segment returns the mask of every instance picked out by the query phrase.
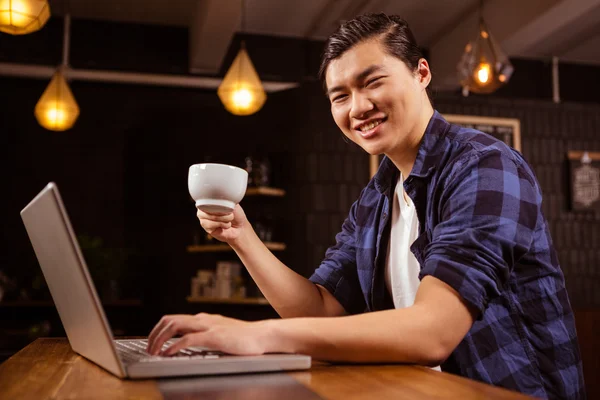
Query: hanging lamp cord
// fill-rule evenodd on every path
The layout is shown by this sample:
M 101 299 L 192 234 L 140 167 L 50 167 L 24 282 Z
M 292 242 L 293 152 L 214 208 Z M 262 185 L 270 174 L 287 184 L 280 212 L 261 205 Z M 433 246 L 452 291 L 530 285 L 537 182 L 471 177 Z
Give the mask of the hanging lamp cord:
M 480 0 L 479 11 L 479 19 L 481 23 L 483 20 L 483 12 L 484 0 Z
M 246 4 L 245 0 L 241 0 L 241 29 L 242 33 L 245 32 L 246 26 Z
M 63 49 L 62 62 L 59 68 L 63 73 L 67 70 L 69 64 L 70 44 L 71 25 L 70 4 L 67 0 L 63 5 L 63 17 L 64 21 L 63 28 Z
M 70 40 L 70 35 L 71 17 L 68 13 L 64 15 L 63 49 L 62 67 L 65 68 L 67 67 L 69 62 Z

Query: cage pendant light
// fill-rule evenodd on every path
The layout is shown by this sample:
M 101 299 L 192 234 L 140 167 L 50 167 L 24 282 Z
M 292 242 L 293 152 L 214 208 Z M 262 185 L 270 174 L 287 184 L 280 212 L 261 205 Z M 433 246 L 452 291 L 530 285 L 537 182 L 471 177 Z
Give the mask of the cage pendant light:
M 54 131 L 64 131 L 70 129 L 74 124 L 79 116 L 80 110 L 78 105 L 69 87 L 65 78 L 65 73 L 68 63 L 69 40 L 70 28 L 70 16 L 66 14 L 65 19 L 64 35 L 63 56 L 63 64 L 57 69 L 50 82 L 35 106 L 34 114 L 39 124 L 46 129 Z
M 494 39 L 486 25 L 482 15 L 482 1 L 481 3 L 477 37 L 466 45 L 465 50 L 458 65 L 458 76 L 463 89 L 463 93 L 473 92 L 476 93 L 492 93 L 500 87 L 508 82 L 513 73 L 514 69 L 508 58 Z
M 47 0 L 0 0 L 0 31 L 14 35 L 21 35 L 34 32 L 42 28 L 48 20 L 50 16 L 50 8 Z
M 266 94 L 259 77 L 247 52 L 245 47 L 245 43 L 242 41 L 240 50 L 226 74 L 217 91 L 218 96 L 225 107 L 232 114 L 241 116 L 254 114 L 261 109 L 266 100 Z M 244 8 L 244 0 L 242 0 L 242 30 L 243 32 L 245 27 Z

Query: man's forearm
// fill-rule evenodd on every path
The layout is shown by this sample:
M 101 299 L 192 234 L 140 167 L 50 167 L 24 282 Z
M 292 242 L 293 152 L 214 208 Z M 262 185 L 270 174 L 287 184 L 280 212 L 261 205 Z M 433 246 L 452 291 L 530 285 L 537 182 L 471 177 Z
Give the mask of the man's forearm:
M 319 317 L 328 316 L 319 289 L 310 281 L 292 270 L 279 261 L 266 247 L 252 229 L 247 229 L 244 237 L 231 244 L 239 257 L 262 292 L 282 318 L 315 316 Z
M 422 308 L 414 306 L 408 308 L 375 312 L 357 315 L 331 318 L 295 318 L 291 319 L 262 321 L 269 338 L 268 351 L 306 354 L 320 360 L 355 362 L 396 362 L 415 363 L 423 365 L 438 365 L 447 355 L 447 350 L 440 344 L 439 335 L 435 335 L 434 323 Z
M 287 352 L 307 354 L 319 359 L 335 361 L 362 362 L 397 362 L 416 363 L 424 365 L 438 365 L 450 355 L 463 339 L 471 327 L 477 315 L 477 310 L 466 304 L 457 292 L 447 284 L 431 276 L 426 276 L 421 282 L 413 306 L 400 309 L 373 312 L 359 315 L 330 318 L 298 318 L 283 320 L 271 320 L 256 322 L 264 326 L 266 352 Z

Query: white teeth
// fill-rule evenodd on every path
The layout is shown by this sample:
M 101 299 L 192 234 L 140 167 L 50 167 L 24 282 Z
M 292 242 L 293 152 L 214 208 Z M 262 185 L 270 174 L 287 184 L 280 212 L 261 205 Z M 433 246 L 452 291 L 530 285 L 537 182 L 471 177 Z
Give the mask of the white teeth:
M 378 121 L 371 122 L 360 126 L 359 128 L 362 132 L 366 132 L 372 129 L 377 126 L 383 121 L 380 120 L 376 120 Z

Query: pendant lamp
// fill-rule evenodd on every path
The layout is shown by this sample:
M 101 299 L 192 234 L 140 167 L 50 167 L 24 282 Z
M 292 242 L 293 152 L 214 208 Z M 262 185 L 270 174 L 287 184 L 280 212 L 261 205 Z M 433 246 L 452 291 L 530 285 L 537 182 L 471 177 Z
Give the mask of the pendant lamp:
M 467 95 L 469 92 L 480 93 L 492 93 L 500 87 L 508 82 L 513 73 L 514 69 L 508 58 L 494 39 L 491 34 L 483 18 L 482 12 L 483 8 L 483 0 L 480 1 L 479 17 L 477 37 L 466 45 L 465 50 L 458 65 L 458 76 L 463 89 L 463 94 Z
M 35 116 L 39 124 L 48 130 L 57 131 L 64 131 L 69 129 L 73 126 L 79 115 L 80 110 L 70 89 L 65 79 L 63 72 L 63 68 L 59 68 L 54 75 L 35 107 Z
M 54 131 L 64 131 L 70 129 L 76 121 L 80 112 L 78 105 L 68 85 L 64 75 L 68 64 L 68 57 L 70 22 L 70 16 L 66 14 L 65 19 L 63 56 L 63 63 L 58 69 L 52 78 L 49 84 L 36 104 L 34 114 L 39 124 L 46 129 Z
M 0 31 L 14 35 L 22 35 L 34 32 L 42 28 L 48 20 L 50 16 L 50 8 L 47 0 L 0 0 Z
M 242 42 L 241 47 L 236 57 L 218 88 L 217 93 L 222 103 L 229 112 L 235 115 L 250 115 L 260 110 L 266 101 L 266 93 L 258 75 L 246 50 L 244 42 Z M 242 32 L 244 29 L 244 2 L 242 1 Z
M 266 94 L 256 71 L 243 44 L 241 48 L 224 78 L 217 91 L 219 98 L 229 112 L 236 115 L 250 115 L 260 110 L 266 101 Z

